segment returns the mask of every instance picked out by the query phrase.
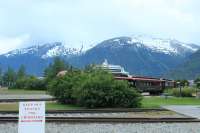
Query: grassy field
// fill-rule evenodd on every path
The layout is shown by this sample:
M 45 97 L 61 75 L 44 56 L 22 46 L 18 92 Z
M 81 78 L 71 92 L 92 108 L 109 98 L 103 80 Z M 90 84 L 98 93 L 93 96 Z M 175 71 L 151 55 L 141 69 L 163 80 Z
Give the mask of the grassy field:
M 162 97 L 157 97 L 153 96 L 155 97 L 144 97 L 144 99 L 142 101 L 142 108 L 159 108 L 160 106 L 167 105 L 200 105 L 200 99 L 197 99 L 193 97 L 194 98 L 187 98 L 171 97 L 166 99 Z
M 48 110 L 57 110 L 55 109 L 60 110 L 73 109 L 80 109 L 82 108 L 74 105 L 65 105 L 58 103 L 57 103 L 50 102 L 46 104 L 47 111 Z
M 142 108 L 159 108 L 164 105 L 200 105 L 200 99 L 192 98 L 187 98 L 171 97 L 166 99 L 163 97 L 155 96 L 151 96 L 153 97 L 144 97 L 142 101 Z M 26 94 L 46 94 L 46 92 L 45 91 L 41 91 L 35 90 L 37 91 L 29 90 L 13 89 L 9 90 L 5 88 L 0 88 L 0 95 L 4 95 L 8 94 L 12 95 L 13 94 L 17 95 Z M 73 109 L 79 109 L 81 108 L 73 105 L 65 105 L 53 102 L 47 102 L 46 105 L 46 109 L 49 110 L 56 110 Z M 18 110 L 18 103 L 0 103 L 0 110 Z
M 34 90 L 26 90 L 18 89 L 14 89 L 0 88 L 0 95 L 7 95 L 5 94 L 10 95 L 14 94 L 16 95 L 27 94 L 25 95 L 32 94 L 46 94 L 46 91 Z
M 200 99 L 192 98 L 174 98 L 176 97 L 166 99 L 161 97 L 145 97 L 142 101 L 142 108 L 159 108 L 164 105 L 200 105 Z M 49 110 L 59 110 L 76 109 L 80 109 L 82 108 L 74 105 L 64 105 L 59 103 L 51 102 L 47 102 L 46 105 L 46 109 Z M 0 111 L 5 110 L 18 110 L 18 103 L 0 103 Z

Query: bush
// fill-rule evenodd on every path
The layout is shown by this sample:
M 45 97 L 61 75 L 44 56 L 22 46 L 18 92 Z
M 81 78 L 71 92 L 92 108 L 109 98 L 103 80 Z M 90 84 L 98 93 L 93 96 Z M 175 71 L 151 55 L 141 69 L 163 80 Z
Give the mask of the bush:
M 88 74 L 86 80 L 82 83 L 80 88 L 75 90 L 75 96 L 77 99 L 79 105 L 82 106 L 90 108 L 99 107 L 139 107 L 141 98 L 139 94 L 133 89 L 135 88 L 130 88 L 130 87 L 127 82 L 121 81 L 117 81 L 113 78 L 114 77 L 106 72 L 101 71 L 97 71 L 90 74 Z
M 46 85 L 45 81 L 41 79 L 36 79 L 38 78 L 34 77 L 30 76 L 32 77 L 26 77 L 19 79 L 17 79 L 16 84 L 9 88 L 14 89 L 18 89 L 33 90 L 46 90 Z
M 169 91 L 169 94 L 177 97 L 183 96 L 181 97 L 192 97 L 192 94 L 196 91 L 192 88 L 188 87 L 185 87 L 181 89 L 181 96 L 180 93 L 180 88 L 174 88 Z
M 138 107 L 140 106 L 140 102 L 142 98 L 140 94 L 133 88 L 131 88 L 127 82 L 123 81 L 118 81 L 114 79 L 112 75 L 104 71 L 100 70 L 93 70 L 95 71 L 81 72 L 69 72 L 63 77 L 57 77 L 55 80 L 51 81 L 48 87 L 48 91 L 57 98 L 60 102 L 65 103 L 70 103 L 77 104 L 77 105 L 89 108 L 102 107 Z
M 67 103 L 72 104 L 70 103 L 75 103 L 75 98 L 73 98 L 72 93 L 73 95 L 73 90 L 77 82 L 79 81 L 78 78 L 80 79 L 81 75 L 79 78 L 78 75 L 73 72 L 70 73 L 66 73 L 68 74 L 62 77 L 58 77 L 53 80 L 50 81 L 48 85 L 48 91 L 49 93 L 57 98 L 59 102 L 63 103 Z

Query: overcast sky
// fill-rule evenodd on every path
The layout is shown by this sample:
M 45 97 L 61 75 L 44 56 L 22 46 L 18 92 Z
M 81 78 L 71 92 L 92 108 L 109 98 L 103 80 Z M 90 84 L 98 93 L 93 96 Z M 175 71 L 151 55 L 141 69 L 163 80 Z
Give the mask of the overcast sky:
M 29 45 L 40 44 L 48 42 L 60 41 L 71 47 L 78 47 L 82 45 L 88 46 L 109 38 L 121 36 L 130 36 L 136 34 L 147 34 L 163 38 L 175 38 L 181 41 L 187 42 L 191 42 L 200 44 L 200 7 L 200 0 L 0 0 L 0 53 L 4 53 L 10 50 L 17 48 L 25 47 Z

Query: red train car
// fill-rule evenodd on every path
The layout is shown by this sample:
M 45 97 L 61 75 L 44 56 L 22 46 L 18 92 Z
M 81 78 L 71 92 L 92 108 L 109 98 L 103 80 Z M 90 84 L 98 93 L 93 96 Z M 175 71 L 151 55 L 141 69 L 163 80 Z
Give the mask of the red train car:
M 175 87 L 175 81 L 166 79 L 153 78 L 149 77 L 142 77 L 134 76 L 136 77 L 132 76 L 134 77 L 115 77 L 115 79 L 120 80 L 125 80 L 129 82 L 131 86 L 135 87 L 136 88 L 141 92 L 159 93 L 164 92 L 162 91 L 166 88 L 171 88 Z

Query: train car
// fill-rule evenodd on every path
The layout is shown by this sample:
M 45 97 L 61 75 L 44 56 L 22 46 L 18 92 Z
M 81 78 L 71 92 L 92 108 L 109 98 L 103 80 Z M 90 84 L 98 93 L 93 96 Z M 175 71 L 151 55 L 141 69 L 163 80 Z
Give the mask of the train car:
M 163 92 L 165 88 L 173 88 L 175 86 L 175 82 L 172 80 L 162 79 L 146 77 L 115 77 L 115 79 L 120 80 L 125 80 L 129 82 L 131 86 L 135 87 L 136 88 L 141 92 L 148 92 L 152 94 L 157 94 Z

